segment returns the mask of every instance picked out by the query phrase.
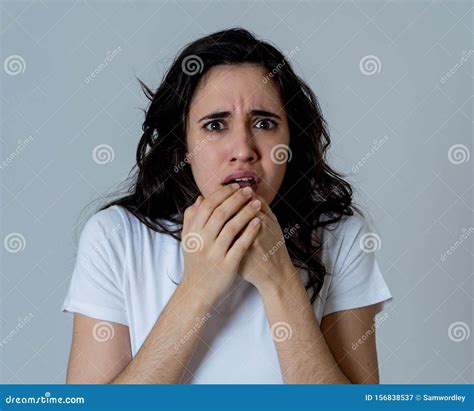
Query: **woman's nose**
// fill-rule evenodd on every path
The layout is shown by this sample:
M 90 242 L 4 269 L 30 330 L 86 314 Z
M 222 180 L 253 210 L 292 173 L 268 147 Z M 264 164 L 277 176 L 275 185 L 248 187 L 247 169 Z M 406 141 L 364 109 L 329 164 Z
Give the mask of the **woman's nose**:
M 253 161 L 257 157 L 255 143 L 254 138 L 251 132 L 246 128 L 240 128 L 232 137 L 232 142 L 231 151 L 232 161 L 239 160 L 245 162 L 249 161 Z

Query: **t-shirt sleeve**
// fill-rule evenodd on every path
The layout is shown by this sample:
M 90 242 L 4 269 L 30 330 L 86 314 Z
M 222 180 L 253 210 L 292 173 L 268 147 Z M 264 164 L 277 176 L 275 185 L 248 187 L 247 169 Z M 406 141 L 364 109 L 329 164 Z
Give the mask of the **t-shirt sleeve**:
M 62 307 L 62 312 L 73 312 L 103 320 L 116 322 L 128 325 L 123 290 L 123 279 L 125 252 L 125 230 L 124 221 L 116 208 L 112 207 L 98 212 L 88 219 L 81 233 L 73 272 L 68 291 Z
M 336 239 L 330 243 L 333 247 L 331 251 L 333 255 L 333 269 L 327 295 L 323 316 L 334 312 L 362 307 L 382 302 L 379 312 L 386 308 L 393 298 L 381 272 L 374 253 L 381 244 L 380 237 L 370 230 L 363 216 L 355 214 L 346 219 L 335 233 Z

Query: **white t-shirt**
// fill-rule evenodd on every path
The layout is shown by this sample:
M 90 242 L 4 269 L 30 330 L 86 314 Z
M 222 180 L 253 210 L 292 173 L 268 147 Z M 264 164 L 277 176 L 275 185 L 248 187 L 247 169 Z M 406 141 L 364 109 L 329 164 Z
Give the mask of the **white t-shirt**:
M 81 234 L 75 266 L 70 285 L 62 310 L 66 312 L 75 312 L 101 320 L 121 323 L 129 327 L 132 355 L 135 356 L 173 293 L 182 277 L 183 267 L 183 257 L 180 242 L 168 235 L 153 231 L 125 209 L 119 206 L 112 206 L 93 215 L 87 222 Z M 209 316 L 197 320 L 197 324 L 204 327 L 202 335 L 194 351 L 183 381 L 189 383 L 232 383 L 239 384 L 266 383 L 283 383 L 276 350 L 260 295 L 255 287 L 238 276 L 232 292 L 221 299 Z M 364 252 L 359 244 L 362 236 L 370 231 L 364 219 L 359 214 L 344 216 L 333 231 L 324 230 L 322 260 L 331 275 L 327 275 L 320 293 L 313 305 L 318 323 L 325 315 L 338 311 L 366 306 L 384 301 L 384 307 L 392 298 L 373 253 Z M 301 277 L 305 282 L 308 271 L 299 269 Z

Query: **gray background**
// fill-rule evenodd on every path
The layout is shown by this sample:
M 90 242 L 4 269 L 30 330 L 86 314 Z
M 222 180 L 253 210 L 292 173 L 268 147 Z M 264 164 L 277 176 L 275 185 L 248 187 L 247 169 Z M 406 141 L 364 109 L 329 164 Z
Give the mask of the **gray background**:
M 82 212 L 90 201 L 115 190 L 133 165 L 146 100 L 139 90 L 135 74 L 155 89 L 178 50 L 187 43 L 210 32 L 238 25 L 251 30 L 288 53 L 298 47 L 291 60 L 297 72 L 309 83 L 319 97 L 333 137 L 330 161 L 355 184 L 357 201 L 369 212 L 371 225 L 383 241 L 376 255 L 394 299 L 377 329 L 380 373 L 382 383 L 473 383 L 472 341 L 473 247 L 472 117 L 473 9 L 470 1 L 356 1 L 204 2 L 80 1 L 57 2 L 45 1 L 1 1 L 1 152 L 0 156 L 1 230 L 1 265 L 0 366 L 2 383 L 64 383 L 71 336 L 71 318 L 60 311 L 73 269 L 78 233 L 93 209 Z M 113 160 L 100 165 L 93 157 L 94 148 L 105 143 L 113 149 Z M 359 62 L 372 54 L 377 57 L 375 73 L 369 72 Z M 106 67 L 99 68 L 107 55 L 114 57 Z M 376 150 L 374 142 L 385 138 L 385 143 Z M 87 77 L 96 69 L 100 72 L 88 82 Z M 441 257 L 452 247 L 451 255 Z

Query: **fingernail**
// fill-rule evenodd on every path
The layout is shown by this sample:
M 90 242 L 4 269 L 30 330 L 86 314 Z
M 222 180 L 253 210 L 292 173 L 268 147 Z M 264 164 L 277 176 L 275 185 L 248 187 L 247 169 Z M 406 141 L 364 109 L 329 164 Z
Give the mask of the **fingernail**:
M 238 183 L 232 183 L 231 186 L 233 189 L 237 189 L 241 187 L 240 186 Z
M 252 193 L 252 189 L 249 187 L 245 187 L 242 191 L 244 195 L 248 196 L 249 195 Z
M 252 207 L 256 209 L 258 209 L 260 205 L 260 201 L 258 200 L 254 200 L 251 204 Z

